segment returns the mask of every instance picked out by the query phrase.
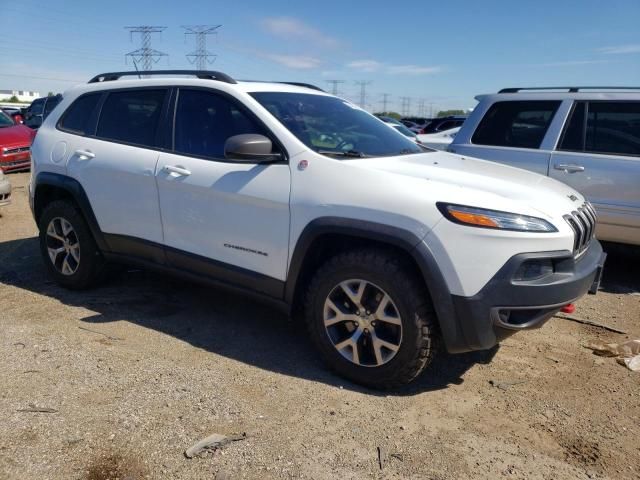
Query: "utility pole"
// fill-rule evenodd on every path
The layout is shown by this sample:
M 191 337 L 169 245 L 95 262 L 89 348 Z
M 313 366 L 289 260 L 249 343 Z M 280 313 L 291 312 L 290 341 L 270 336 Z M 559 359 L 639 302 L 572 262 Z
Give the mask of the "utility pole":
M 400 97 L 402 103 L 401 106 L 401 111 L 403 116 L 407 116 L 410 114 L 410 110 L 411 98 L 409 97 Z
M 431 101 L 429 104 L 429 118 L 433 118 L 433 104 Z
M 185 31 L 185 37 L 188 35 L 195 35 L 196 41 L 196 50 L 186 55 L 186 56 L 190 63 L 195 64 L 198 70 L 206 70 L 206 65 L 214 62 L 218 55 L 208 52 L 206 44 L 206 39 L 207 35 L 217 35 L 217 30 L 223 25 L 194 25 L 190 26 L 181 26 Z
M 337 96 L 339 92 L 338 87 L 339 84 L 345 83 L 345 81 L 343 80 L 337 80 L 333 79 L 335 80 L 327 80 L 326 82 L 331 85 L 331 94 Z
M 388 108 L 389 99 L 391 96 L 391 94 L 387 93 L 382 93 L 382 98 L 381 102 L 383 106 L 383 111 L 384 113 L 388 113 L 387 106 Z
M 359 86 L 360 86 L 360 97 L 359 106 L 363 109 L 365 109 L 366 101 L 366 87 L 371 84 L 371 81 L 356 81 L 355 84 Z
M 151 35 L 154 33 L 160 33 L 168 27 L 162 26 L 134 26 L 132 27 L 125 27 L 130 33 L 130 38 L 133 39 L 133 33 L 140 33 L 141 39 L 141 48 L 125 54 L 125 58 L 129 57 L 133 60 L 135 65 L 141 64 L 141 71 L 151 71 L 153 63 L 157 63 L 162 57 L 169 57 L 166 53 L 151 48 Z

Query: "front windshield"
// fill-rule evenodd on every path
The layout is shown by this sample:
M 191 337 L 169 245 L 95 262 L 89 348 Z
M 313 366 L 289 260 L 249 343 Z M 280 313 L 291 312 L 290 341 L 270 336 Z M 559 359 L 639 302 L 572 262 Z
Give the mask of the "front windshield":
M 313 94 L 278 92 L 255 92 L 250 94 L 300 140 L 310 148 L 322 154 L 350 157 L 387 156 L 420 153 L 424 151 L 412 141 L 390 128 L 372 115 L 342 99 L 336 97 Z
M 12 119 L 7 115 L 3 112 L 0 111 L 0 128 L 9 127 L 14 125 L 14 123 Z

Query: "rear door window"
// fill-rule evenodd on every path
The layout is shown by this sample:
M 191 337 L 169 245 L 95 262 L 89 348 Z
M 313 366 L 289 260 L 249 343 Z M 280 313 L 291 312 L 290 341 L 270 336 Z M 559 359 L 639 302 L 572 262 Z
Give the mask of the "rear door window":
M 565 127 L 558 149 L 565 151 L 583 151 L 585 138 L 584 137 L 585 114 L 586 104 L 585 102 L 577 102 L 574 106 L 570 117 Z
M 90 119 L 101 97 L 102 93 L 95 93 L 82 96 L 74 101 L 72 105 L 67 109 L 59 123 L 59 128 L 68 132 L 83 135 L 89 134 L 88 130 Z
M 490 107 L 471 139 L 474 144 L 535 149 L 539 148 L 553 118 L 561 102 L 557 101 L 505 101 L 497 102 Z
M 586 138 L 585 150 L 592 153 L 614 154 L 621 155 L 640 155 L 640 102 L 590 102 L 588 108 Z
M 114 141 L 152 147 L 155 145 L 155 136 L 161 114 L 163 104 L 167 93 L 167 89 L 142 89 L 110 92 L 101 110 L 96 135 L 97 137 Z

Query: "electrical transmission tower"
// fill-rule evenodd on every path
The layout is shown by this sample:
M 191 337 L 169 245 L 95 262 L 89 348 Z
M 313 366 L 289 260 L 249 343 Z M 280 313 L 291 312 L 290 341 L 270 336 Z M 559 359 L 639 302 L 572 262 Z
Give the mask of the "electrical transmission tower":
M 425 115 L 425 99 L 421 98 L 418 103 L 418 116 L 420 117 L 424 117 Z
M 407 116 L 410 114 L 410 110 L 411 98 L 409 97 L 400 97 L 402 103 L 401 104 L 401 112 L 403 116 Z
M 338 95 L 338 85 L 346 82 L 343 80 L 327 80 L 327 83 L 331 85 L 331 91 L 332 95 Z
M 142 47 L 126 54 L 125 57 L 130 57 L 133 61 L 136 68 L 139 63 L 142 71 L 151 71 L 153 63 L 157 63 L 162 57 L 168 57 L 168 54 L 151 48 L 151 35 L 154 33 L 160 33 L 168 27 L 160 26 L 135 26 L 131 27 L 125 27 L 130 33 L 130 38 L 132 39 L 134 33 L 140 33 Z
M 363 109 L 365 109 L 366 103 L 366 87 L 371 84 L 371 81 L 356 81 L 355 84 L 359 86 L 360 86 L 360 97 L 359 106 Z
M 387 93 L 382 93 L 382 98 L 381 103 L 383 107 L 383 112 L 386 113 L 388 112 L 387 107 L 388 107 L 389 99 L 391 96 L 391 94 Z
M 223 25 L 194 25 L 192 26 L 182 26 L 185 31 L 185 35 L 195 35 L 196 39 L 196 50 L 186 55 L 186 56 L 190 63 L 195 64 L 198 70 L 205 70 L 207 64 L 212 64 L 218 56 L 207 51 L 206 40 L 207 35 L 217 35 L 217 30 Z

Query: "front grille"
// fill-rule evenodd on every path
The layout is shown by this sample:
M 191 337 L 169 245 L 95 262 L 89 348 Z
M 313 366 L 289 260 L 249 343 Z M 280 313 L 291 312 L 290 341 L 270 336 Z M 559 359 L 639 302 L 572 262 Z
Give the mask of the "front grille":
M 4 201 L 9 199 L 11 194 L 9 193 L 5 194 L 0 194 L 0 202 Z
M 564 217 L 574 233 L 574 239 L 573 252 L 576 257 L 581 255 L 588 247 L 593 237 L 594 237 L 597 217 L 595 210 L 589 202 L 585 202 L 582 206 Z
M 25 152 L 29 152 L 30 148 L 28 145 L 24 147 L 11 148 L 3 149 L 4 156 L 5 155 L 12 155 Z

